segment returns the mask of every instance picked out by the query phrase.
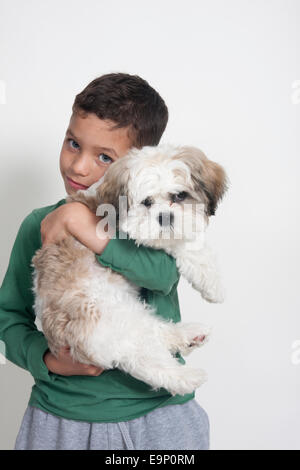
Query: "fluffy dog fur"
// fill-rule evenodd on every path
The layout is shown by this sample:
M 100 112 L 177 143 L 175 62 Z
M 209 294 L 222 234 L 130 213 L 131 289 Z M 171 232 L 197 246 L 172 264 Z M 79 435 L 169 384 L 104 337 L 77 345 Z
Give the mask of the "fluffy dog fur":
M 154 391 L 162 387 L 174 395 L 190 393 L 203 383 L 206 377 L 204 371 L 180 364 L 172 354 L 179 352 L 184 356 L 207 341 L 210 328 L 198 323 L 183 324 L 165 320 L 155 314 L 155 310 L 139 299 L 139 288 L 117 273 L 100 265 L 91 251 L 72 237 L 68 237 L 60 243 L 46 246 L 37 251 L 32 261 L 34 269 L 33 289 L 35 296 L 35 312 L 41 319 L 44 333 L 47 338 L 50 350 L 56 355 L 61 347 L 68 346 L 74 360 L 110 369 L 117 367 L 151 386 Z M 208 302 L 222 302 L 223 296 L 214 258 L 203 237 L 210 216 L 214 215 L 218 203 L 227 189 L 227 178 L 222 166 L 207 159 L 201 151 L 195 148 L 160 145 L 156 147 L 145 147 L 141 150 L 133 149 L 128 154 L 111 165 L 101 180 L 86 191 L 78 191 L 75 195 L 67 197 L 67 202 L 79 201 L 87 205 L 95 212 L 100 204 L 112 204 L 118 210 L 119 196 L 126 196 L 128 214 L 118 213 L 118 229 L 126 233 L 138 244 L 164 250 L 175 258 L 179 271 Z M 201 230 L 184 229 L 183 214 L 189 222 L 201 221 Z

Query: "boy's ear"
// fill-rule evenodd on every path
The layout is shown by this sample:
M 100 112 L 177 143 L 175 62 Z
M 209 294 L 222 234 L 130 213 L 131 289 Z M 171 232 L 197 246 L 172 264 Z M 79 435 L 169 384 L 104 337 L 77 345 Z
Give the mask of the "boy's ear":
M 178 155 L 175 156 L 175 159 L 181 159 L 189 167 L 194 190 L 202 195 L 206 202 L 206 210 L 207 216 L 215 215 L 215 212 L 218 204 L 224 195 L 228 188 L 228 179 L 224 169 L 221 165 L 208 159 L 202 151 L 194 147 L 182 147 Z
M 128 165 L 130 157 L 125 156 L 120 158 L 116 161 L 110 165 L 103 178 L 103 182 L 97 187 L 96 192 L 97 204 L 111 204 L 115 207 L 118 213 L 119 205 L 119 196 L 126 196 L 128 200 L 128 185 L 130 174 L 129 165 Z

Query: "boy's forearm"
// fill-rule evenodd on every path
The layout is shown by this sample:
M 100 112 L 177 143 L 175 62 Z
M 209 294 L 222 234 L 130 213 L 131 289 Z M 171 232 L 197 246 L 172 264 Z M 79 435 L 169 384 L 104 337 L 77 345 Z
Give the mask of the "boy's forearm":
M 98 262 L 125 276 L 128 280 L 141 287 L 167 295 L 170 293 L 174 285 L 178 283 L 179 279 L 179 273 L 177 268 L 175 259 L 162 250 L 157 250 L 141 245 L 137 246 L 134 240 L 130 239 L 120 239 L 117 237 L 111 240 L 107 247 L 102 254 L 96 255 Z

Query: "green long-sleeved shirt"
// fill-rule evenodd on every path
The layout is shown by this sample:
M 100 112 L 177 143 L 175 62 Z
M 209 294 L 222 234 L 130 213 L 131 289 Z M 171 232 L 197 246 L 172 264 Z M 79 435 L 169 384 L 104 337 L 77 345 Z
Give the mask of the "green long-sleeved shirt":
M 112 422 L 125 421 L 139 417 L 159 407 L 174 404 L 182 404 L 193 398 L 195 393 L 173 396 L 163 388 L 156 392 L 147 384 L 118 369 L 104 371 L 100 376 L 63 376 L 49 372 L 42 358 L 48 347 L 47 340 L 42 332 L 38 330 L 35 324 L 35 313 L 33 309 L 32 272 L 31 260 L 37 249 L 41 248 L 40 223 L 47 214 L 66 202 L 63 198 L 57 204 L 33 210 L 23 221 L 19 230 L 10 256 L 9 265 L 0 290 L 0 339 L 5 342 L 7 359 L 30 372 L 35 381 L 28 404 L 50 413 L 68 419 L 96 422 Z M 156 250 L 142 246 L 137 247 L 133 240 L 116 238 L 110 241 L 101 255 L 95 255 L 100 263 L 120 273 L 141 288 L 141 296 L 150 304 L 155 306 L 158 315 L 176 322 L 180 321 L 180 314 L 177 291 L 179 276 L 174 259 L 161 250 Z M 184 364 L 183 358 L 178 354 L 178 360 Z

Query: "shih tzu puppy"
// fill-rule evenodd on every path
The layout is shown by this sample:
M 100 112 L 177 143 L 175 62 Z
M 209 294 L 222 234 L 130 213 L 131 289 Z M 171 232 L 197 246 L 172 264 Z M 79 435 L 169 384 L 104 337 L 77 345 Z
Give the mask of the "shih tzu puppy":
M 185 356 L 208 340 L 209 328 L 199 323 L 175 323 L 164 319 L 155 314 L 155 309 L 140 300 L 139 288 L 118 273 L 102 266 L 95 258 L 95 254 L 71 236 L 57 244 L 47 245 L 36 252 L 32 262 L 34 268 L 33 289 L 35 296 L 35 310 L 42 323 L 42 327 L 52 353 L 56 356 L 60 348 L 69 346 L 73 360 L 107 369 L 118 368 L 151 386 L 154 391 L 163 387 L 173 395 L 191 393 L 206 380 L 205 371 L 180 364 L 174 355 L 178 352 Z M 115 228 L 140 244 L 156 249 L 162 249 L 175 258 L 178 270 L 208 302 L 223 302 L 223 294 L 214 255 L 206 243 L 204 235 L 210 216 L 214 215 L 218 203 L 227 189 L 227 179 L 224 169 L 218 164 L 209 160 L 201 151 L 193 147 L 179 147 L 168 145 L 160 145 L 156 147 L 145 147 L 140 150 L 134 149 L 111 165 L 101 180 L 85 191 L 79 191 L 73 196 L 67 197 L 67 202 L 78 201 L 85 204 L 98 215 L 105 215 L 98 212 L 101 207 L 113 207 L 117 216 Z M 125 202 L 126 210 L 121 210 L 120 201 Z

